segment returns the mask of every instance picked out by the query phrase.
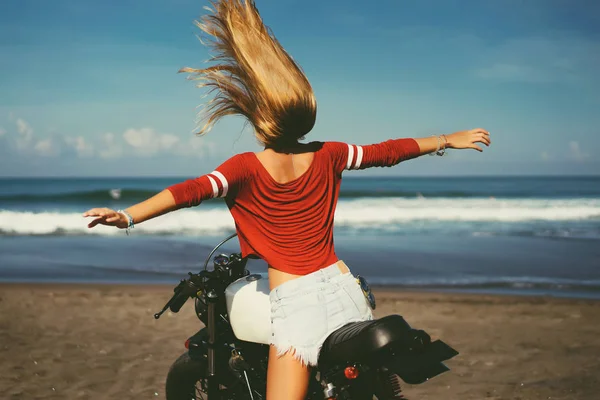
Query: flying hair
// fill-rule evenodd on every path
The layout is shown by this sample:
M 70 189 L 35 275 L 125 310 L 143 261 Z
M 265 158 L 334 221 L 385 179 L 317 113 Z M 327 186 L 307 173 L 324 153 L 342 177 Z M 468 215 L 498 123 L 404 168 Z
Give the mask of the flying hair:
M 215 94 L 210 100 L 202 106 L 199 114 L 201 125 L 197 134 L 202 135 L 208 132 L 218 120 L 227 115 L 241 115 L 253 126 L 257 139 L 267 147 L 285 146 L 296 142 L 313 129 L 316 118 L 316 101 L 311 85 L 301 68 L 283 48 L 269 28 L 265 26 L 253 0 L 219 0 L 211 2 L 213 9 L 206 8 L 210 13 L 194 22 L 210 39 L 203 41 L 211 50 L 212 56 L 208 61 L 216 64 L 206 68 L 198 69 L 186 67 L 178 71 L 190 73 L 189 79 L 199 80 L 198 87 L 209 89 L 207 95 Z

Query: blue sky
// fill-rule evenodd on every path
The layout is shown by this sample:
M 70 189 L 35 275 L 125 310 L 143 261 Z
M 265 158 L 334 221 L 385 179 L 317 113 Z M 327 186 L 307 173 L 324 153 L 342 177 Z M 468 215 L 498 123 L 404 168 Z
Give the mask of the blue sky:
M 375 2 L 330 0 L 326 1 L 257 0 L 263 18 L 281 42 L 305 70 L 315 90 L 318 103 L 318 123 L 306 139 L 343 141 L 360 144 L 374 143 L 395 137 L 425 136 L 482 126 L 492 132 L 493 146 L 482 154 L 472 151 L 450 151 L 448 157 L 425 157 L 391 169 L 352 172 L 356 174 L 399 175 L 600 174 L 600 18 L 600 4 L 594 1 L 522 0 L 453 1 L 382 0 Z M 250 130 L 242 131 L 243 120 L 234 117 L 223 120 L 203 139 L 194 136 L 196 106 L 200 105 L 202 92 L 176 71 L 183 66 L 200 67 L 209 54 L 196 38 L 193 20 L 202 15 L 206 0 L 124 0 L 103 2 L 82 0 L 8 0 L 0 3 L 0 176 L 59 176 L 166 175 L 193 176 L 205 173 L 236 152 L 259 150 Z

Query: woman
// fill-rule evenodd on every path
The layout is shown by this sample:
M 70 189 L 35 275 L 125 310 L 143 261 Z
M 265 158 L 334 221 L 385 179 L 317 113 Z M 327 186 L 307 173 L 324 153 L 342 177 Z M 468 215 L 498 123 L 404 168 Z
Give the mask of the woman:
M 264 147 L 264 151 L 234 155 L 209 174 L 171 186 L 155 196 L 126 210 L 115 211 L 104 208 L 93 208 L 83 215 L 95 219 L 87 226 L 108 225 L 128 229 L 149 219 L 183 207 L 195 206 L 208 198 L 223 197 L 234 218 L 243 256 L 256 255 L 268 263 L 271 292 L 272 336 L 267 379 L 267 400 L 304 399 L 308 385 L 309 367 L 316 364 L 320 346 L 330 333 L 348 322 L 372 319 L 371 311 L 358 284 L 346 266 L 335 254 L 333 239 L 333 221 L 343 170 L 388 167 L 424 154 L 441 154 L 448 148 L 482 150 L 476 143 L 490 144 L 488 131 L 478 129 L 419 139 L 396 139 L 373 145 L 359 146 L 336 142 L 299 142 L 314 126 L 316 115 L 316 102 L 311 86 L 300 68 L 265 27 L 252 0 L 221 0 L 214 3 L 215 10 L 196 24 L 211 37 L 216 65 L 203 69 L 185 68 L 181 71 L 191 73 L 216 95 L 203 111 L 206 123 L 198 133 L 205 134 L 220 117 L 232 114 L 242 115 L 253 126 L 256 137 Z

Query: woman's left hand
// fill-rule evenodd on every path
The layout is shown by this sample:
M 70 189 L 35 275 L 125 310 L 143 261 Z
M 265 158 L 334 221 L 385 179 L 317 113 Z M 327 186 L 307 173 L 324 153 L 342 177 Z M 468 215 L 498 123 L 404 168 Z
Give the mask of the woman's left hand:
M 97 217 L 92 221 L 88 224 L 88 228 L 92 228 L 98 224 L 117 227 L 123 229 L 127 228 L 129 222 L 126 216 L 123 214 L 108 208 L 94 208 L 87 211 L 83 214 L 83 217 Z

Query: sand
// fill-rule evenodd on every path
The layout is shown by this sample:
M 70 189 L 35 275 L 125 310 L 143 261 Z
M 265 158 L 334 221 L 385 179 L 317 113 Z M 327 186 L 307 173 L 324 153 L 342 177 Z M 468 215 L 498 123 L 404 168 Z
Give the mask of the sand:
M 0 285 L 0 399 L 141 399 L 164 398 L 164 380 L 170 364 L 184 351 L 184 340 L 201 327 L 188 303 L 179 314 L 166 313 L 158 322 L 153 316 L 170 296 L 172 287 L 159 286 L 44 285 Z M 423 293 L 379 289 L 377 316 L 395 313 L 403 315 L 412 326 L 427 330 L 434 338 L 441 338 L 462 353 L 447 363 L 452 370 L 421 385 L 405 385 L 405 395 L 411 399 L 600 399 L 600 301 L 480 295 Z

